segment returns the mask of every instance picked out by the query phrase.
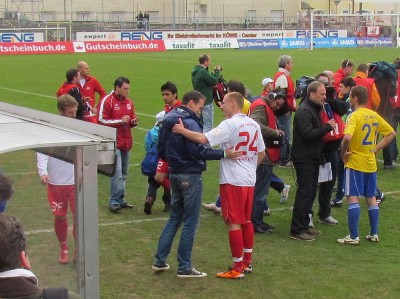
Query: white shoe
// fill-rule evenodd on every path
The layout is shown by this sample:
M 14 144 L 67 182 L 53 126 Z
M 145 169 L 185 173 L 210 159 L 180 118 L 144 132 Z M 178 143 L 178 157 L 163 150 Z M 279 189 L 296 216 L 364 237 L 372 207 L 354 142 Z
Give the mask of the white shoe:
M 314 228 L 314 225 L 313 218 L 312 214 L 309 214 L 309 226 L 310 228 Z
M 326 217 L 328 218 L 323 219 L 319 219 L 319 221 L 317 222 L 322 223 L 334 225 L 338 224 L 338 221 L 331 216 Z
M 268 209 L 263 211 L 263 215 L 265 216 L 269 216 L 271 213 L 271 211 L 269 207 Z
M 360 242 L 359 237 L 357 237 L 354 239 L 351 238 L 350 235 L 347 236 L 341 239 L 337 239 L 337 242 L 341 244 L 358 245 L 359 245 Z
M 370 241 L 371 242 L 379 242 L 379 237 L 376 233 L 375 235 L 368 235 L 366 236 L 366 240 Z
M 281 194 L 280 200 L 280 204 L 284 204 L 287 201 L 290 189 L 291 186 L 286 184 L 285 183 L 284 188 L 280 194 Z
M 220 214 L 221 212 L 221 208 L 216 206 L 216 205 L 217 204 L 213 203 L 208 204 L 202 203 L 203 208 L 209 211 L 211 211 L 217 214 Z

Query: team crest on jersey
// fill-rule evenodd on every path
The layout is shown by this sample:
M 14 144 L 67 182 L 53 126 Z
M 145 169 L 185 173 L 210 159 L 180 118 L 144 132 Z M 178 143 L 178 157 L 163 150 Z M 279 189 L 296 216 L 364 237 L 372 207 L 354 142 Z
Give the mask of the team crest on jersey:
M 114 105 L 114 110 L 120 110 L 120 107 L 118 103 Z
M 131 104 L 127 104 L 127 109 L 130 110 L 131 110 Z

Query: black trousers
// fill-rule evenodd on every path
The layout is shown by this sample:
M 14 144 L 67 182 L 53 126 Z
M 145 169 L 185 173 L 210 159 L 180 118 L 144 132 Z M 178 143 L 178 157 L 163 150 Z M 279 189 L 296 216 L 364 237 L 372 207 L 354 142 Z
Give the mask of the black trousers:
M 294 235 L 300 234 L 308 230 L 309 226 L 309 214 L 311 211 L 314 200 L 316 196 L 318 184 L 319 164 L 314 164 L 294 163 L 297 179 L 297 187 L 292 217 L 290 233 Z

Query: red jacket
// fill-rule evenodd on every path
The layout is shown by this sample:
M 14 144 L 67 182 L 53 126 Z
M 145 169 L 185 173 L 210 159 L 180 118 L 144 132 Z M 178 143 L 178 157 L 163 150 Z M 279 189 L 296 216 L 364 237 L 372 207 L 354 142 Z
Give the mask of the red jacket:
M 357 86 L 362 86 L 366 88 L 367 88 L 368 94 L 368 101 L 365 107 L 374 111 L 377 111 L 380 105 L 381 99 L 380 101 L 380 96 L 377 90 L 374 79 L 366 77 L 366 74 L 361 72 L 357 72 L 355 77 L 353 79 L 355 82 Z
M 295 91 L 295 87 L 293 82 L 291 78 L 286 73 L 282 72 L 277 72 L 274 77 L 273 79 L 274 81 L 274 88 L 276 88 L 280 86 L 275 86 L 275 83 L 278 78 L 282 75 L 283 75 L 286 77 L 288 84 L 288 86 L 286 92 L 287 95 L 286 102 L 288 110 L 293 111 L 293 112 L 296 111 L 296 102 L 294 97 Z
M 128 151 L 132 148 L 133 140 L 131 130 L 132 127 L 136 126 L 136 124 L 132 122 L 132 120 L 137 119 L 136 116 L 133 102 L 128 98 L 121 98 L 113 92 L 105 97 L 101 102 L 99 107 L 98 114 L 98 123 L 106 126 L 113 127 L 117 129 L 117 148 L 120 150 Z M 131 123 L 122 123 L 122 117 L 126 115 L 130 116 Z
M 70 83 L 66 81 L 65 81 L 59 89 L 58 89 L 56 94 L 57 98 L 61 96 L 61 95 L 68 94 L 72 96 L 78 103 L 78 110 L 76 115 L 76 119 L 80 119 L 81 121 L 83 118 L 84 110 L 86 110 L 85 106 L 83 104 L 82 96 L 78 85 L 74 83 Z
M 91 98 L 87 102 L 90 106 L 91 107 L 96 107 L 96 93 L 100 94 L 99 101 L 107 95 L 106 91 L 104 89 L 95 77 L 89 75 L 85 77 L 85 82 L 84 86 L 79 85 L 80 90 L 82 95 L 83 100 L 87 97 Z M 84 120 L 86 120 L 86 118 L 93 118 L 94 114 L 89 110 L 84 112 Z
M 171 106 L 170 106 L 166 104 L 164 106 L 164 111 L 167 113 L 171 111 L 173 109 L 182 105 L 180 100 L 177 100 L 175 104 Z
M 337 94 L 339 94 L 339 88 L 341 81 L 347 77 L 344 73 L 343 69 L 338 69 L 334 74 L 334 79 L 335 79 L 334 83 L 334 87 Z
M 262 98 L 258 98 L 251 104 L 250 109 L 250 113 L 252 113 L 256 107 L 263 106 L 267 117 L 267 122 L 268 120 L 267 126 L 272 129 L 276 130 L 278 129 L 277 127 L 276 118 L 274 113 L 270 107 Z M 271 162 L 276 163 L 280 158 L 280 148 L 275 148 L 267 147 L 266 145 L 266 152 Z M 264 140 L 265 144 L 267 144 L 265 140 L 269 137 L 263 136 Z

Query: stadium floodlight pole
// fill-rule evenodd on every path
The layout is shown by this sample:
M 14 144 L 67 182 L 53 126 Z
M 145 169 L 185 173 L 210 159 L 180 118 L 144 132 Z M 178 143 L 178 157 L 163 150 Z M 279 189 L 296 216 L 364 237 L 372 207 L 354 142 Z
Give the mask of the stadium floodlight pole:
M 173 19 L 172 27 L 175 31 L 176 25 L 176 19 L 175 21 L 176 15 L 176 0 L 173 0 L 173 5 L 172 7 L 173 11 L 173 15 L 172 17 Z
M 310 49 L 313 50 L 314 48 L 314 41 L 313 32 L 314 26 L 313 15 L 315 14 L 311 14 L 310 17 L 311 17 L 310 22 Z
M 396 30 L 396 43 L 397 43 L 396 47 L 399 48 L 400 46 L 400 36 L 399 38 L 400 32 L 400 13 L 397 14 Z

